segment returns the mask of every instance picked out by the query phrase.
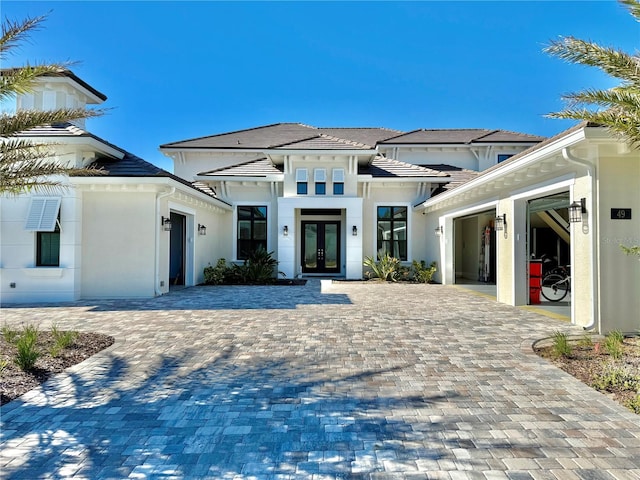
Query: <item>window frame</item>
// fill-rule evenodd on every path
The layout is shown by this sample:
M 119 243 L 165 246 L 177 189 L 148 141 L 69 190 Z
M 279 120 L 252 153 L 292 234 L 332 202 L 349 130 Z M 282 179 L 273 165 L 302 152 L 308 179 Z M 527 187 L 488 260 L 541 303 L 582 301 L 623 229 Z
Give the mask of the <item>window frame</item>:
M 308 168 L 296 168 L 295 172 L 296 184 L 296 195 L 308 195 Z
M 404 262 L 410 262 L 411 258 L 410 227 L 411 209 L 409 205 L 405 203 L 380 203 L 375 205 L 374 214 L 374 223 L 375 227 L 374 242 L 374 250 L 377 256 L 386 251 L 382 249 L 383 245 L 380 242 L 391 242 L 391 249 L 388 253 Z M 390 231 L 395 230 L 394 223 L 404 221 L 406 231 L 404 240 L 382 240 L 378 238 L 379 225 L 379 221 L 390 222 Z M 391 208 L 391 217 L 387 218 L 379 216 L 379 208 Z M 405 217 L 398 219 L 394 219 L 394 209 L 404 208 L 405 212 Z M 402 252 L 400 243 L 404 243 L 404 259 L 402 255 L 395 256 L 396 244 L 399 254 Z
M 60 239 L 61 241 L 60 229 L 58 220 L 56 220 L 55 226 L 53 231 L 36 231 L 36 261 L 35 263 L 36 267 L 60 267 Z M 43 255 L 43 251 L 45 239 L 48 239 L 48 255 Z M 54 259 L 54 261 L 48 262 L 43 261 L 43 257 L 50 257 Z M 57 241 L 57 245 L 52 248 L 52 247 Z
M 251 244 L 251 251 L 256 251 L 259 245 L 268 251 L 269 245 L 270 211 L 269 205 L 265 204 L 245 203 L 235 205 L 235 215 L 234 230 L 235 240 L 234 244 L 235 254 L 235 259 L 239 261 L 247 260 L 248 256 L 241 256 L 241 249 L 240 242 L 248 239 L 240 239 L 240 222 L 248 220 L 240 217 L 240 209 L 251 209 L 250 228 L 250 238 L 248 240 Z M 255 221 L 264 218 L 265 225 L 264 229 L 265 233 L 265 239 L 255 239 Z M 264 207 L 265 213 L 263 217 L 256 217 L 254 209 L 259 209 Z
M 512 154 L 499 153 L 501 154 L 497 154 L 497 162 L 498 164 L 503 162 L 514 156 L 516 154 L 510 153 Z M 500 158 L 503 157 L 502 159 Z
M 344 168 L 332 168 L 332 185 L 333 195 L 344 195 L 345 172 Z

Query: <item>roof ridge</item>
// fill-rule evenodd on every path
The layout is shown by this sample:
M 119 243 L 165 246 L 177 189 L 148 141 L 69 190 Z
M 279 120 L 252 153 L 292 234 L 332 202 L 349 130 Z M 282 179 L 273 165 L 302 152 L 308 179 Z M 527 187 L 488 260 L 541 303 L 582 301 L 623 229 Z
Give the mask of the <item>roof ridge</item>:
M 355 141 L 356 140 L 343 139 L 343 138 L 330 135 L 323 133 L 319 135 L 328 139 L 334 140 L 338 142 L 343 143 L 348 145 L 366 147 L 371 147 L 371 145 Z
M 299 125 L 304 127 L 316 129 L 316 127 L 310 126 L 295 122 L 278 122 L 271 124 L 263 125 L 249 128 L 241 129 L 228 132 L 219 133 L 211 135 L 206 135 L 167 143 L 160 145 L 160 148 L 167 147 L 176 144 L 211 138 L 219 137 L 248 132 L 268 128 L 275 127 L 281 125 Z
M 218 168 L 208 171 L 201 172 L 196 175 L 207 175 L 212 173 L 217 172 L 223 171 L 232 168 L 243 166 L 263 160 L 268 160 L 268 158 L 266 157 L 261 157 L 246 161 L 245 162 L 237 163 L 223 167 Z M 273 164 L 272 161 L 271 164 Z
M 321 136 L 323 134 L 319 133 L 310 137 L 306 137 L 301 139 L 298 139 L 280 144 L 269 145 L 266 149 L 279 148 L 288 145 L 289 145 L 301 142 L 306 141 L 312 140 Z

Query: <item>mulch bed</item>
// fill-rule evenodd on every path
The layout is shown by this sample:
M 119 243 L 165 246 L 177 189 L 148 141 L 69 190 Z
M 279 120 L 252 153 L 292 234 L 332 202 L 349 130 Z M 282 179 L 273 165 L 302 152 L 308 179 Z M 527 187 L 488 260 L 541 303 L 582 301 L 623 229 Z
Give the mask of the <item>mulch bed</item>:
M 50 350 L 54 343 L 52 332 L 44 331 L 39 331 L 36 344 L 41 355 L 36 362 L 33 370 L 26 372 L 19 368 L 15 361 L 17 349 L 13 344 L 7 342 L 4 337 L 0 335 L 0 405 L 4 405 L 36 387 L 45 381 L 51 376 L 79 363 L 113 344 L 114 338 L 106 335 L 94 333 L 79 333 L 72 345 L 60 352 L 58 356 L 54 357 L 50 354 Z
M 621 385 L 615 386 L 609 386 L 605 389 L 598 388 L 597 385 L 604 376 L 610 375 L 611 368 L 624 369 L 640 377 L 640 336 L 625 337 L 623 348 L 622 358 L 616 360 L 608 354 L 604 345 L 604 341 L 601 337 L 592 340 L 594 345 L 582 345 L 581 339 L 574 339 L 570 342 L 572 349 L 570 356 L 555 356 L 552 345 L 545 342 L 534 349 L 538 355 L 548 360 L 566 372 L 572 375 L 584 383 L 607 395 L 618 403 L 628 407 L 628 403 L 634 399 L 640 392 L 625 388 Z

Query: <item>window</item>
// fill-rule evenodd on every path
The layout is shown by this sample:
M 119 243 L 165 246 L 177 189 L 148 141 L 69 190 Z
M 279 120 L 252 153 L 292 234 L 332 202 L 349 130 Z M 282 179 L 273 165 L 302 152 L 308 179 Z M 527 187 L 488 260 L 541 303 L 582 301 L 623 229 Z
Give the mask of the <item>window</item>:
M 381 206 L 377 208 L 377 247 L 378 255 L 382 256 L 387 253 L 403 261 L 407 261 L 407 207 L 385 206 Z
M 315 195 L 326 195 L 326 170 L 323 168 L 315 168 L 314 171 Z
M 296 169 L 296 175 L 297 195 L 306 195 L 308 192 L 308 174 L 307 169 L 299 168 L 301 169 Z
M 344 195 L 344 169 L 332 169 L 333 192 L 334 195 Z
M 248 258 L 250 254 L 260 248 L 267 249 L 267 206 L 237 206 L 237 259 L 244 260 Z
M 60 265 L 59 259 L 60 255 L 60 230 L 57 222 L 53 232 L 48 232 L 40 231 L 36 232 L 37 242 L 36 266 L 46 266 L 48 267 Z
M 515 154 L 499 154 L 497 155 L 498 163 L 500 163 L 506 160 L 514 155 Z

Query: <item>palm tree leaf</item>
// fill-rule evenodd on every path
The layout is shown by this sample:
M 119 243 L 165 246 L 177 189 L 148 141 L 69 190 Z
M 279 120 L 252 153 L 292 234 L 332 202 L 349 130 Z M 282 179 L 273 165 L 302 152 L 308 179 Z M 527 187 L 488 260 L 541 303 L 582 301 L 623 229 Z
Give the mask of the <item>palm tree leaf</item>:
M 562 37 L 558 40 L 552 41 L 550 45 L 544 48 L 545 52 L 571 63 L 580 64 L 599 68 L 607 74 L 629 83 L 640 85 L 640 57 L 633 55 L 608 47 L 603 47 L 595 43 L 570 37 Z
M 95 117 L 104 114 L 104 109 L 59 109 L 50 111 L 20 110 L 12 114 L 4 114 L 0 115 L 0 135 L 5 137 L 14 135 L 40 126 L 63 123 L 78 119 Z
M 4 100 L 15 97 L 17 95 L 28 93 L 32 91 L 35 84 L 35 80 L 39 77 L 51 74 L 58 74 L 67 70 L 71 63 L 71 62 L 66 63 L 40 64 L 32 65 L 27 65 L 23 67 L 3 70 L 0 76 L 0 100 Z

